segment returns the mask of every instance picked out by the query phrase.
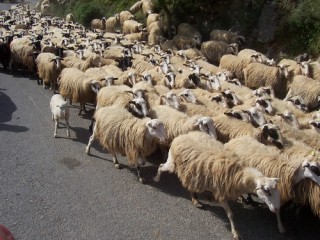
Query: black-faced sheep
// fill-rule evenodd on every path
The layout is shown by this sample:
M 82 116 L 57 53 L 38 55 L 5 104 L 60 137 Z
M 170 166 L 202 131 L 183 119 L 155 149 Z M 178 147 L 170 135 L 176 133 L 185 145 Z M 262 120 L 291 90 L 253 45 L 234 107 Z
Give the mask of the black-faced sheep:
M 94 139 L 98 139 L 101 145 L 108 150 L 109 153 L 113 155 L 113 160 L 116 168 L 119 168 L 119 163 L 117 159 L 116 154 L 126 155 L 128 159 L 129 165 L 137 169 L 138 176 L 140 183 L 145 181 L 140 172 L 140 166 L 144 164 L 144 159 L 138 159 L 148 156 L 154 152 L 158 146 L 158 144 L 166 141 L 166 133 L 162 122 L 156 118 L 152 120 L 148 118 L 140 119 L 135 117 L 125 109 L 118 106 L 112 106 L 110 107 L 104 107 L 95 112 L 94 119 L 95 117 L 95 123 L 92 136 L 90 138 L 85 152 L 90 155 L 90 148 Z
M 247 168 L 241 164 L 236 156 L 223 150 L 223 145 L 214 139 L 209 137 L 204 133 L 191 132 L 174 139 L 171 145 L 168 158 L 166 163 L 159 166 L 158 172 L 154 180 L 159 182 L 161 173 L 165 171 L 172 173 L 176 173 L 182 184 L 186 188 L 191 192 L 192 200 L 194 206 L 201 207 L 201 203 L 197 199 L 197 194 L 206 191 L 210 191 L 213 196 L 214 205 L 222 206 L 227 213 L 231 226 L 231 231 L 234 239 L 239 239 L 240 237 L 234 225 L 232 212 L 228 204 L 228 200 L 235 200 L 244 193 L 257 193 L 258 197 L 264 201 L 272 212 L 276 212 L 280 205 L 279 193 L 276 187 L 278 181 L 277 179 L 265 177 L 261 172 L 253 168 Z

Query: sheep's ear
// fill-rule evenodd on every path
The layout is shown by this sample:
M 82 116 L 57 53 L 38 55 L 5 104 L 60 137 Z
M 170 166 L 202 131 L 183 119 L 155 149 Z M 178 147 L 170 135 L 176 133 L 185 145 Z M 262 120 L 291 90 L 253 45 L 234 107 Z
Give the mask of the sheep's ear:
M 161 97 L 160 95 L 160 104 L 163 105 L 167 103 L 168 102 L 166 96 L 162 95 Z

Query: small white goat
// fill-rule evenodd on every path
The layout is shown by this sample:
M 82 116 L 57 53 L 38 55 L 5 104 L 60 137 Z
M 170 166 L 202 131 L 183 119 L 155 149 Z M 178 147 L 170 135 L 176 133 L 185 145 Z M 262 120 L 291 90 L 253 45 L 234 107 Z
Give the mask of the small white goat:
M 55 126 L 54 135 L 55 139 L 57 137 L 57 133 L 59 122 L 59 120 L 64 119 L 65 119 L 66 123 L 67 131 L 67 136 L 70 137 L 69 120 L 69 105 L 60 94 L 56 94 L 52 96 L 50 102 L 50 106 L 52 114 L 52 120 L 56 121 L 55 122 Z

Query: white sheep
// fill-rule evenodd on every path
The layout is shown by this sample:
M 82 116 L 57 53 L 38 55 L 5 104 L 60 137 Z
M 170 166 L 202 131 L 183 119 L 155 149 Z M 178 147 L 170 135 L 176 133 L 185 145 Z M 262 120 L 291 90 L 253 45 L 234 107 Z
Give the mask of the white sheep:
M 134 20 L 134 15 L 129 11 L 121 11 L 119 14 L 119 22 L 122 27 L 124 22 L 124 21 L 129 20 Z
M 239 79 L 242 84 L 244 84 L 244 76 L 243 69 L 247 67 L 250 63 L 255 62 L 259 62 L 258 60 L 259 56 L 257 55 L 252 55 L 252 56 L 249 60 L 238 57 L 231 54 L 226 54 L 221 57 L 220 62 L 219 68 L 224 69 L 226 69 L 232 73 L 235 77 Z
M 60 93 L 63 97 L 67 98 L 72 102 L 76 102 L 80 103 L 80 109 L 78 115 L 81 115 L 82 110 L 86 112 L 85 105 L 87 103 L 96 103 L 96 95 L 100 89 L 103 85 L 101 82 L 94 79 L 92 79 L 87 76 L 81 71 L 75 68 L 66 68 L 62 70 L 62 71 L 58 79 L 58 83 L 60 84 Z
M 252 89 L 256 89 L 262 86 L 271 86 L 273 89 L 276 97 L 282 99 L 285 97 L 287 89 L 288 70 L 288 66 L 284 65 L 272 66 L 267 66 L 263 64 L 259 63 L 250 63 L 244 70 L 245 85 Z
M 288 65 L 288 75 L 289 73 L 288 79 L 291 84 L 292 81 L 294 76 L 299 75 L 303 75 L 309 77 L 310 75 L 309 65 L 310 61 L 298 62 L 294 60 L 290 59 L 283 59 L 277 64 Z
M 125 21 L 124 22 L 122 28 L 122 34 L 129 34 L 134 33 L 141 32 L 143 28 L 143 24 L 142 24 L 135 20 L 127 20 Z
M 160 180 L 161 173 L 167 171 L 171 173 L 176 173 L 183 186 L 191 192 L 192 202 L 195 206 L 200 207 L 202 206 L 198 200 L 196 194 L 206 191 L 210 191 L 213 196 L 214 205 L 222 206 L 226 212 L 231 225 L 231 231 L 234 239 L 240 239 L 239 234 L 235 227 L 232 212 L 228 204 L 228 200 L 235 200 L 244 193 L 257 193 L 258 197 L 264 201 L 272 212 L 278 211 L 280 204 L 279 193 L 276 187 L 278 179 L 265 177 L 258 169 L 244 167 L 239 161 L 236 156 L 223 150 L 223 145 L 214 139 L 209 137 L 204 133 L 191 132 L 175 138 L 171 145 L 168 158 L 166 163 L 159 166 L 158 172 L 154 179 L 156 181 Z
M 55 54 L 49 53 L 41 53 L 37 56 L 36 60 L 38 71 L 39 78 L 42 79 L 43 83 L 43 87 L 44 89 L 46 85 L 50 84 L 50 90 L 54 90 L 52 91 L 55 92 L 56 88 L 57 79 L 62 69 L 61 62 L 61 58 L 54 55 Z
M 54 138 L 55 137 L 56 138 L 59 125 L 59 120 L 65 119 L 67 130 L 67 136 L 70 137 L 69 122 L 69 108 L 70 106 L 68 104 L 60 94 L 56 94 L 52 96 L 50 102 L 50 107 L 52 115 L 52 120 L 56 121 L 55 122 Z
M 219 64 L 221 57 L 225 54 L 230 54 L 237 55 L 238 53 L 238 44 L 234 43 L 230 44 L 228 44 L 224 42 L 219 41 L 215 41 L 211 40 L 212 41 L 207 41 L 202 43 L 201 45 L 201 49 L 200 49 L 203 55 L 207 58 L 209 62 L 215 64 Z
M 68 13 L 70 14 L 67 14 L 65 20 L 66 18 L 66 22 L 74 22 L 74 17 L 72 13 Z
M 119 14 L 114 14 L 116 15 L 109 17 L 110 18 L 106 19 L 105 24 L 105 28 L 106 32 L 114 33 L 116 32 L 119 27 L 120 29 L 120 18 Z
M 279 178 L 278 191 L 279 189 L 282 204 L 295 199 L 295 188 L 298 183 L 303 180 L 309 178 L 319 182 L 319 179 L 309 166 L 317 164 L 312 156 L 290 156 L 290 158 L 286 155 L 275 149 L 262 144 L 252 137 L 239 137 L 231 140 L 224 145 L 224 150 L 232 152 L 237 155 L 245 166 L 257 168 L 260 171 L 266 176 Z M 278 222 L 278 228 L 280 233 L 284 233 L 285 229 L 281 221 L 280 214 L 280 209 L 277 209 L 276 213 Z
M 93 19 L 91 22 L 91 30 L 98 29 L 102 30 L 106 30 L 106 21 L 105 17 L 100 18 L 102 19 Z
M 243 49 L 238 53 L 237 57 L 238 56 L 245 59 L 249 60 L 250 59 L 252 55 L 256 55 L 256 53 L 259 57 L 258 59 L 260 63 L 271 66 L 273 66 L 275 65 L 275 61 L 272 59 L 267 58 L 265 55 L 255 50 L 251 49 Z
M 94 67 L 99 67 L 101 64 L 101 58 L 99 55 L 95 54 L 91 54 L 89 57 L 84 60 L 79 57 L 72 56 L 64 57 L 62 61 L 63 66 L 69 68 L 76 68 L 84 72 L 85 71 L 89 68 Z
M 144 164 L 144 159 L 139 160 L 139 158 L 143 158 L 153 153 L 157 148 L 159 143 L 165 142 L 166 138 L 166 133 L 163 124 L 160 120 L 147 118 L 141 119 L 135 117 L 125 109 L 118 106 L 102 107 L 94 113 L 95 123 L 93 133 L 90 138 L 85 152 L 90 155 L 90 148 L 94 139 L 98 139 L 101 145 L 107 149 L 109 153 L 113 155 L 113 161 L 116 168 L 120 167 L 116 154 L 126 155 L 128 159 L 129 165 L 135 167 L 137 170 L 138 177 L 140 182 L 145 182 L 145 181 L 140 172 L 140 166 Z
M 292 97 L 297 95 L 302 97 L 309 109 L 310 110 L 316 109 L 319 105 L 320 97 L 320 83 L 318 80 L 314 80 L 305 76 L 300 75 L 296 75 L 293 79 L 292 83 L 290 84 L 290 88 L 284 100 L 287 100 Z

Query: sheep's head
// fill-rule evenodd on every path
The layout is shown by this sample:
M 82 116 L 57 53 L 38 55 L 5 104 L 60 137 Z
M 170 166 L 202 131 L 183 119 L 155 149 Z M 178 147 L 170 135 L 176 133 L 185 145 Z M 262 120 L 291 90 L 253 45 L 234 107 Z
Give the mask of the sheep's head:
M 278 178 L 271 178 L 262 176 L 257 179 L 256 183 L 256 187 L 255 191 L 258 196 L 261 200 L 267 204 L 271 212 L 275 212 L 279 211 L 281 204 L 280 198 L 280 194 L 277 188 Z
M 312 159 L 314 159 L 316 154 L 314 150 L 310 155 L 306 157 L 306 158 L 302 163 L 299 169 L 299 171 L 295 181 L 297 183 L 302 180 L 308 178 L 315 182 L 316 183 L 320 186 L 320 168 L 319 164 L 315 161 L 312 161 Z
M 237 43 L 233 43 L 229 45 L 227 53 L 233 54 L 234 55 L 238 55 L 239 47 Z
M 256 107 L 252 107 L 246 110 L 242 110 L 249 115 L 249 118 L 251 123 L 254 127 L 258 127 L 263 125 L 267 123 L 267 122 L 261 110 L 260 110 Z
M 93 80 L 92 79 L 89 83 L 90 86 L 92 91 L 97 94 L 101 88 L 101 84 L 100 81 Z
M 169 91 L 169 92 L 165 94 L 167 95 L 163 95 L 159 98 L 161 99 L 161 104 L 169 106 L 175 109 L 179 109 L 180 107 L 180 103 L 176 94 L 171 91 Z
M 147 131 L 150 137 L 154 139 L 158 139 L 160 142 L 161 143 L 165 143 L 165 142 L 167 139 L 167 135 L 165 130 L 164 125 L 160 120 L 157 119 L 153 119 L 146 122 Z
M 200 131 L 205 132 L 211 136 L 212 137 L 216 139 L 217 139 L 216 129 L 215 128 L 214 123 L 212 119 L 213 118 L 207 117 L 199 117 L 196 122 L 193 126 L 196 127 L 198 127 Z
M 171 88 L 171 89 L 175 87 L 175 77 L 176 77 L 175 73 L 171 72 L 170 72 L 166 74 L 165 77 L 165 85 L 170 88 Z
M 130 85 L 133 86 L 135 83 L 136 85 L 137 75 L 135 72 L 129 72 L 127 75 L 127 79 Z
M 148 113 L 147 104 L 144 98 L 140 97 L 135 97 L 134 99 L 129 102 L 128 110 L 135 116 L 140 118 L 145 117 L 146 117 Z
M 298 62 L 299 66 L 300 66 L 301 74 L 306 76 L 309 77 L 310 75 L 310 67 L 309 62 L 310 64 L 311 60 L 307 60 L 309 61 Z
M 224 97 L 226 98 L 229 103 L 230 106 L 234 106 L 242 104 L 242 101 L 236 96 L 235 92 L 234 92 L 229 89 L 226 90 L 222 92 L 221 92 Z
M 269 97 L 274 98 L 275 96 L 273 88 L 270 86 L 266 87 L 261 87 L 257 89 L 252 91 L 252 96 L 263 97 Z
M 150 83 L 152 86 L 152 79 L 153 81 L 151 74 L 149 73 L 145 73 L 142 75 L 140 75 L 142 79 L 142 81 L 144 81 Z
M 310 121 L 310 125 L 315 129 L 317 133 L 320 133 L 320 119 L 314 119 Z
M 112 76 L 107 76 L 100 79 L 100 85 L 103 86 L 110 86 L 114 85 L 114 81 L 118 79 L 119 78 L 116 78 Z
M 287 78 L 289 77 L 289 71 L 288 69 L 289 65 L 284 65 L 281 64 L 277 65 L 277 66 L 280 76 L 284 76 L 282 77 Z
M 65 101 L 56 106 L 58 107 L 62 110 L 69 108 L 70 106 L 67 101 Z
M 50 61 L 53 62 L 54 62 L 56 66 L 57 69 L 61 69 L 61 60 L 63 60 L 61 57 L 57 56 Z
M 226 98 L 220 93 L 216 95 L 212 97 L 211 96 L 211 101 L 213 101 L 226 108 L 230 108 L 230 106 Z
M 292 105 L 297 108 L 304 112 L 308 112 L 308 108 L 304 100 L 301 96 L 294 96 L 294 97 L 287 99 L 288 104 Z
M 207 84 L 208 89 L 213 89 L 219 91 L 221 90 L 221 86 L 219 78 L 218 79 L 217 75 L 213 74 L 215 75 L 209 75 L 207 78 L 206 84 Z
M 279 127 L 273 124 L 269 123 L 262 125 L 260 128 L 262 132 L 262 142 L 269 144 L 275 145 L 278 149 L 282 149 L 284 146 L 284 141 L 280 131 Z
M 198 102 L 196 101 L 198 101 L 196 97 L 192 91 L 193 90 L 188 89 L 184 89 L 179 95 L 180 98 L 187 102 L 196 103 Z
M 300 128 L 300 125 L 297 119 L 293 113 L 288 110 L 286 110 L 282 113 L 278 113 L 277 115 L 281 117 L 286 123 L 298 129 Z
M 227 81 L 228 77 L 229 76 L 225 73 L 227 72 L 218 72 L 215 74 L 217 78 L 218 78 L 220 82 L 223 81 Z
M 229 117 L 233 118 L 246 122 L 250 122 L 249 115 L 244 111 L 239 110 L 235 110 L 231 109 L 233 110 L 228 110 L 224 112 L 225 115 Z
M 266 98 L 262 97 L 260 97 L 255 100 L 255 106 L 261 111 L 270 115 L 273 115 L 274 113 L 274 109 L 271 103 L 271 99 Z

